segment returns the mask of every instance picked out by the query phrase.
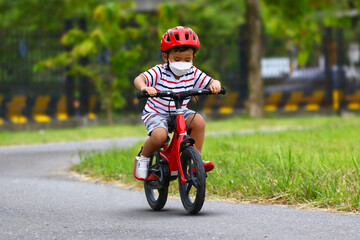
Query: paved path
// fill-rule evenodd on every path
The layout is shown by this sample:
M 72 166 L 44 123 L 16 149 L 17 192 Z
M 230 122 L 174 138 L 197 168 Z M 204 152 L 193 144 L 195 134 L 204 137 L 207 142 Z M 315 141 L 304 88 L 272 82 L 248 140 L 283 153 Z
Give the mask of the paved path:
M 129 146 L 139 139 L 128 139 L 105 141 L 97 141 L 78 143 L 53 144 L 34 146 L 0 148 L 0 239 L 136 239 L 293 239 L 360 239 L 360 215 L 332 213 L 309 210 L 301 210 L 278 206 L 240 204 L 206 201 L 200 214 L 193 216 L 186 214 L 179 199 L 169 199 L 164 211 L 156 212 L 149 209 L 144 193 L 91 182 L 80 182 L 67 175 L 65 171 L 71 164 L 79 161 L 77 154 L 77 149 L 104 149 L 115 145 L 124 147 Z

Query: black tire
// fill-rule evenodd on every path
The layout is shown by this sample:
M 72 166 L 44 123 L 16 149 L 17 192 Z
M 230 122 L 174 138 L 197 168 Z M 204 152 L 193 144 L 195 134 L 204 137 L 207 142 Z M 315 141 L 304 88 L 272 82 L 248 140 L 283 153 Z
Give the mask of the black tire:
M 165 205 L 167 201 L 168 193 L 168 187 L 169 183 L 168 181 L 164 184 L 163 182 L 163 186 L 155 188 L 154 186 L 155 185 L 150 182 L 145 182 L 144 180 L 144 188 L 147 201 L 150 206 L 153 210 L 161 210 Z M 154 154 L 151 158 L 151 162 L 150 166 L 155 163 L 159 163 L 160 159 L 159 151 L 158 151 L 154 153 Z
M 165 206 L 167 199 L 168 193 L 168 189 L 169 188 L 165 187 L 161 189 L 153 189 L 149 187 L 146 186 L 146 183 L 144 183 L 145 192 L 148 203 L 150 207 L 154 210 L 160 210 Z
M 199 212 L 203 205 L 205 199 L 206 181 L 206 177 L 202 159 L 200 154 L 196 148 L 192 146 L 190 146 L 183 149 L 181 156 L 181 160 L 182 168 L 187 183 L 183 184 L 179 173 L 179 180 L 178 178 L 179 186 L 179 190 L 181 198 L 182 203 L 186 211 L 191 214 L 195 214 Z

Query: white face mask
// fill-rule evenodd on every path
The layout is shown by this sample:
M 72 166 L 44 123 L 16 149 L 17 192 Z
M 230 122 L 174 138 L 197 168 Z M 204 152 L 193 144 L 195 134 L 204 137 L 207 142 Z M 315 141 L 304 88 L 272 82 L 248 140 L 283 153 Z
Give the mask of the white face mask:
M 193 64 L 191 63 L 193 62 L 170 62 L 170 59 L 169 61 L 169 66 L 172 72 L 177 76 L 182 76 L 186 74 L 189 71 Z

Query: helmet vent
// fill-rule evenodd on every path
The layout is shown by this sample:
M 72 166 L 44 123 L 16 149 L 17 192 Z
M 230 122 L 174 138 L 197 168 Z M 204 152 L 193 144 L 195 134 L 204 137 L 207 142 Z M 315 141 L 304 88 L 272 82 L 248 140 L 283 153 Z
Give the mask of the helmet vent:
M 188 40 L 189 38 L 189 33 L 186 32 L 185 35 L 185 39 Z
M 180 46 L 192 47 L 195 49 L 195 53 L 200 47 L 200 44 L 199 39 L 197 35 L 192 29 L 180 26 L 170 29 L 168 29 L 164 35 L 162 37 L 160 47 L 161 51 L 164 52 L 169 50 L 173 48 L 182 47 Z

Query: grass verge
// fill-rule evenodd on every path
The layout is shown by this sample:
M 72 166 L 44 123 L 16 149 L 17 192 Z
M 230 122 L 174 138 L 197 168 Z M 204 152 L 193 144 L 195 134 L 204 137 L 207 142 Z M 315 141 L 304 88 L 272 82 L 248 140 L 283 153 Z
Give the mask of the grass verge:
M 218 198 L 233 199 L 237 201 L 264 202 L 298 205 L 306 205 L 312 207 L 329 208 L 341 211 L 359 212 L 360 208 L 360 150 L 359 143 L 360 123 L 359 118 L 342 119 L 338 118 L 304 119 L 281 120 L 294 127 L 303 126 L 312 126 L 312 128 L 274 132 L 256 132 L 249 134 L 240 134 L 234 133 L 226 135 L 208 136 L 205 141 L 202 156 L 204 160 L 212 160 L 216 166 L 215 170 L 208 174 L 207 183 L 207 196 Z M 119 180 L 140 186 L 142 182 L 135 180 L 132 176 L 133 160 L 142 145 L 138 145 L 128 149 L 112 149 L 102 153 L 100 152 L 81 153 L 82 162 L 72 167 L 73 170 L 98 178 L 106 180 Z M 241 125 L 247 120 L 234 119 L 229 120 L 232 126 Z M 261 129 L 265 122 L 258 120 L 260 124 L 256 125 L 253 129 Z M 171 186 L 172 195 L 177 193 L 176 183 Z M 270 119 L 268 125 L 276 126 L 277 122 Z M 216 123 L 224 129 L 229 127 L 223 123 Z M 308 121 L 312 124 L 303 124 Z
M 0 131 L 0 146 L 36 144 L 57 142 L 80 141 L 96 139 L 117 138 L 131 136 L 146 136 L 146 130 L 142 124 L 138 125 L 123 124 L 121 125 L 116 125 L 112 127 L 106 126 L 86 127 L 66 129 L 49 129 L 37 131 L 26 131 L 22 132 Z M 228 119 L 219 121 L 207 121 L 207 133 L 223 131 L 229 131 L 249 129 L 264 129 L 280 127 L 296 127 L 300 126 L 309 127 L 316 127 L 325 125 L 332 126 L 343 124 L 344 119 L 337 117 L 328 117 L 280 118 L 274 117 L 262 119 L 252 119 L 246 116 L 239 116 Z M 348 123 L 359 121 L 359 117 L 347 119 Z
M 140 137 L 146 136 L 146 130 L 143 126 L 139 125 L 116 125 L 112 127 L 108 126 L 84 127 L 77 128 L 59 129 L 53 129 L 34 131 L 15 132 L 7 131 L 0 132 L 0 146 L 20 145 L 35 144 L 54 143 L 58 142 L 81 141 L 97 139 L 118 138 L 132 136 L 136 136 Z

